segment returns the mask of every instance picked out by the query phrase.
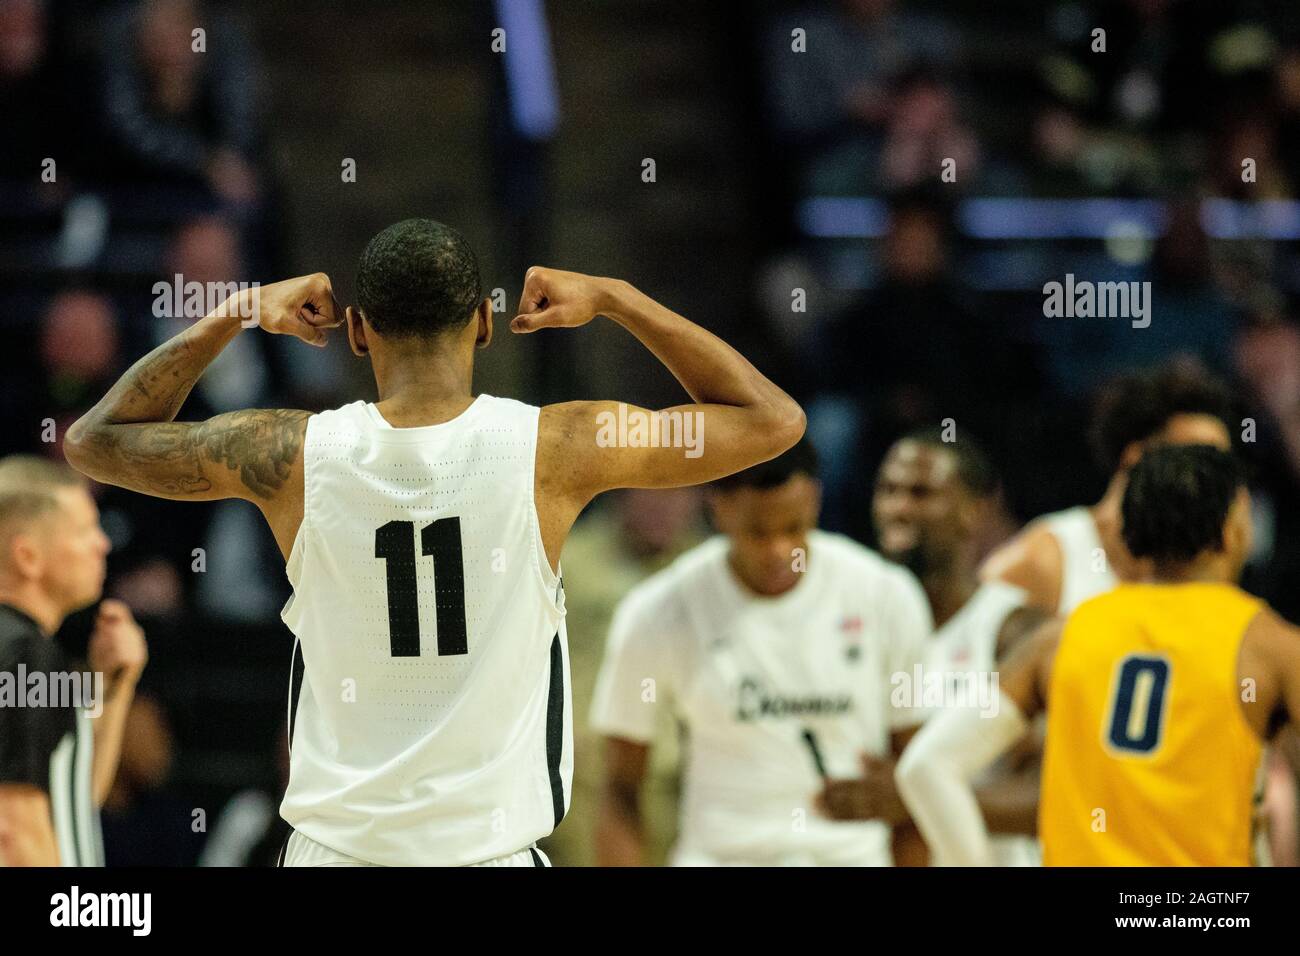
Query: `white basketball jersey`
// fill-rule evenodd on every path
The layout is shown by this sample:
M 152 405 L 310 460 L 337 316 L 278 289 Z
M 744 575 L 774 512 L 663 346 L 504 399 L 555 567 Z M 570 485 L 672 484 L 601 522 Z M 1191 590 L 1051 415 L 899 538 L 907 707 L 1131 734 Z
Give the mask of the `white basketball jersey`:
M 1062 577 L 1058 616 L 1066 617 L 1083 601 L 1113 589 L 1120 583 L 1105 558 L 1104 548 L 1091 513 L 1087 507 L 1080 506 L 1045 515 L 1040 519 L 1057 540 L 1062 553 Z
M 968 691 L 975 685 L 970 676 L 982 680 L 997 669 L 997 640 L 1002 627 L 1011 612 L 1025 604 L 1026 596 L 1024 590 L 999 582 L 989 582 L 981 585 L 961 609 L 937 630 L 927 649 L 927 670 L 942 672 L 947 680 Z M 996 866 L 1026 866 L 1041 865 L 1041 849 L 1036 839 L 1023 835 L 992 834 L 991 840 Z M 989 772 L 996 773 L 998 769 L 996 764 Z M 975 707 L 977 700 L 970 699 L 970 704 Z
M 389 865 L 466 865 L 515 852 L 553 831 L 568 807 L 572 769 L 571 705 L 562 591 L 544 553 L 533 496 L 539 408 L 482 394 L 459 417 L 441 424 L 400 429 L 390 426 L 371 403 L 358 402 L 310 417 L 306 428 L 304 517 L 286 569 L 294 592 L 281 615 L 300 643 L 305 672 L 291 729 L 290 779 L 280 812 L 293 827 L 321 845 L 368 862 Z
M 778 597 L 760 597 L 744 589 L 729 566 L 727 538 L 715 536 L 632 590 L 616 610 L 593 700 L 591 726 L 602 734 L 649 744 L 655 733 L 657 708 L 666 707 L 684 724 L 688 739 L 682 792 L 680 839 L 671 859 L 675 865 L 887 865 L 892 862 L 889 827 L 874 821 L 839 822 L 821 816 L 812 805 L 825 773 L 834 778 L 861 776 L 860 753 L 888 754 L 891 730 L 917 722 L 923 715 L 891 705 L 894 675 L 909 674 L 919 663 L 932 622 L 924 594 L 911 574 L 843 536 L 816 531 L 808 536 L 807 570 L 795 587 Z

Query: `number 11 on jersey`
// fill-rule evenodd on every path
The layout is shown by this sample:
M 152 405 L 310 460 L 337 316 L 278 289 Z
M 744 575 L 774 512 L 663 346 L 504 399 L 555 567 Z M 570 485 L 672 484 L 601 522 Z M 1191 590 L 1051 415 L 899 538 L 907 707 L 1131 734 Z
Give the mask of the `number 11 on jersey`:
M 375 558 L 385 560 L 391 656 L 396 657 L 421 656 L 421 640 L 419 619 L 417 562 L 414 522 L 393 520 L 378 528 L 375 533 Z M 420 533 L 421 555 L 432 558 L 436 612 L 437 651 L 438 655 L 459 655 L 468 653 L 464 598 L 462 542 L 459 516 L 436 520 L 423 528 Z

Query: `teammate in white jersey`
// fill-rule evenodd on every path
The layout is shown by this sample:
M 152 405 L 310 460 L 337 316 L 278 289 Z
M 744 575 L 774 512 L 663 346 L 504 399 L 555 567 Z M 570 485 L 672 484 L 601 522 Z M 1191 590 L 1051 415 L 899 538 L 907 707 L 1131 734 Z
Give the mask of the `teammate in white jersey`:
M 631 591 L 615 613 L 593 703 L 590 725 L 607 738 L 604 788 L 597 832 L 598 859 L 603 865 L 639 865 L 642 861 L 639 793 L 659 708 L 670 708 L 687 736 L 678 843 L 670 858 L 675 865 L 888 865 L 891 861 L 891 830 L 883 821 L 837 822 L 818 813 L 815 800 L 828 779 L 856 776 L 862 753 L 888 757 L 918 714 L 890 706 L 891 679 L 918 664 L 931 626 L 924 596 L 911 574 L 847 538 L 816 530 L 820 496 L 812 451 L 805 440 L 783 456 L 714 485 L 709 502 L 719 534 Z
M 1016 537 L 989 556 L 980 573 L 985 580 L 1001 580 L 1026 590 L 1030 604 L 1064 618 L 1086 599 L 1112 589 L 1121 580 L 1138 580 L 1149 570 L 1129 553 L 1120 536 L 1120 508 L 1128 472 L 1148 446 L 1167 444 L 1207 444 L 1230 451 L 1231 397 L 1225 385 L 1202 369 L 1172 364 L 1121 376 L 1102 389 L 1092 424 L 1092 439 L 1098 463 L 1112 476 L 1101 500 L 1090 507 L 1081 506 L 1042 516 L 1031 523 Z
M 878 474 L 872 503 L 875 529 L 882 555 L 907 567 L 917 576 L 928 599 L 937 631 L 927 643 L 922 674 L 911 685 L 928 714 L 947 707 L 984 708 L 997 696 L 993 676 L 1005 656 L 1047 618 L 1044 612 L 1025 606 L 1025 592 L 1000 582 L 981 583 L 977 577 L 978 542 L 999 484 L 990 460 L 968 436 L 948 442 L 938 429 L 911 433 L 892 445 Z M 998 865 L 1035 865 L 1041 858 L 1034 838 L 1038 803 L 1038 741 L 1030 737 L 1019 752 L 981 779 L 975 793 L 990 831 L 996 834 L 993 843 Z M 865 775 L 860 788 L 839 784 L 828 794 L 831 810 L 847 818 L 865 815 L 874 807 L 896 807 L 895 823 L 907 817 L 894 782 L 893 763 L 883 762 Z M 932 693 L 935 680 L 942 681 L 940 694 Z
M 571 722 L 558 557 L 577 513 L 598 493 L 616 487 L 662 487 L 706 482 L 774 457 L 800 438 L 805 422 L 799 406 L 723 342 L 622 282 L 533 267 L 527 274 L 512 332 L 580 326 L 602 313 L 632 332 L 678 379 L 695 402 L 657 413 L 612 402 L 572 402 L 540 408 L 472 392 L 473 353 L 491 342 L 494 319 L 471 248 L 457 232 L 431 220 L 405 220 L 376 235 L 360 258 L 356 306 L 340 310 L 325 274 L 311 275 L 239 294 L 136 364 L 67 434 L 65 451 L 72 464 L 96 479 L 162 497 L 195 500 L 244 498 L 260 507 L 286 559 L 293 595 L 282 615 L 300 642 L 305 676 L 292 727 L 290 779 L 281 812 L 294 828 L 284 860 L 291 865 L 543 864 L 534 842 L 551 831 L 567 808 L 572 758 Z M 380 398 L 316 415 L 303 411 L 240 411 L 197 423 L 173 422 L 193 384 L 250 315 L 262 329 L 325 346 L 328 328 L 345 323 L 352 351 L 371 362 Z

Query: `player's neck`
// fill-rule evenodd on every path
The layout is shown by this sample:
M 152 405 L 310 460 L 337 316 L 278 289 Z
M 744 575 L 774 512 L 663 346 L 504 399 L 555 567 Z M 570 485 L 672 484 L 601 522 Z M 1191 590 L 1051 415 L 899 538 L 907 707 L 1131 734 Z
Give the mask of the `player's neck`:
M 1225 561 L 1220 555 L 1207 555 L 1186 563 L 1177 563 L 1157 564 L 1150 578 L 1154 584 L 1172 584 L 1206 583 L 1225 584 L 1233 583 L 1235 577 L 1227 566 Z
M 45 636 L 51 636 L 59 629 L 66 615 L 53 601 L 37 589 L 29 587 L 8 587 L 0 586 L 0 604 L 7 605 L 25 614 L 36 622 Z
M 389 416 L 389 412 L 404 418 L 437 417 L 449 410 L 466 407 L 472 399 L 472 362 L 456 361 L 441 357 L 417 361 L 405 356 L 400 362 L 392 359 L 375 361 L 375 374 L 379 397 L 378 407 L 388 420 L 396 424 Z
M 1118 519 L 1124 494 L 1127 484 L 1127 470 L 1120 470 L 1113 475 L 1102 498 L 1089 509 L 1095 519 L 1099 523 L 1113 519 Z
M 760 581 L 750 579 L 735 558 L 734 552 L 729 551 L 727 559 L 727 567 L 733 581 L 747 594 L 752 597 L 768 600 L 775 600 L 786 596 L 798 587 L 804 576 L 803 574 L 796 575 L 792 583 L 788 586 L 778 591 L 765 590 Z M 807 554 L 806 560 L 811 567 L 811 555 Z

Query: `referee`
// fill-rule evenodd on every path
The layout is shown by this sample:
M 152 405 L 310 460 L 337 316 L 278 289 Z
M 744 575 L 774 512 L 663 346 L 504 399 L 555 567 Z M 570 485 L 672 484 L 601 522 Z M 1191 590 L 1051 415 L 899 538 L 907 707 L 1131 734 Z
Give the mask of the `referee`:
M 68 466 L 32 456 L 0 458 L 0 866 L 96 866 L 104 864 L 98 812 L 115 776 L 125 719 L 147 657 L 144 635 L 122 602 L 102 601 L 87 652 L 94 678 L 74 673 L 53 637 L 67 615 L 95 603 L 101 595 L 109 543 L 99 524 L 98 513 L 85 481 Z

